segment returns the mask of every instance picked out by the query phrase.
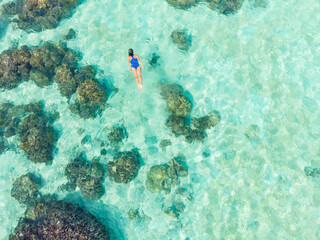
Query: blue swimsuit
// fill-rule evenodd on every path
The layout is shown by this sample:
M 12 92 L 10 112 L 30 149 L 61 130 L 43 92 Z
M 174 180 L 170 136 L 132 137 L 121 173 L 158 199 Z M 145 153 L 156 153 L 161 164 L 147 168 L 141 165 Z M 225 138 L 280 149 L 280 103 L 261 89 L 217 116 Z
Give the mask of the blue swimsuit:
M 136 69 L 139 67 L 138 59 L 136 57 L 135 59 L 133 55 L 132 54 L 132 59 L 130 60 L 131 66 L 132 67 Z

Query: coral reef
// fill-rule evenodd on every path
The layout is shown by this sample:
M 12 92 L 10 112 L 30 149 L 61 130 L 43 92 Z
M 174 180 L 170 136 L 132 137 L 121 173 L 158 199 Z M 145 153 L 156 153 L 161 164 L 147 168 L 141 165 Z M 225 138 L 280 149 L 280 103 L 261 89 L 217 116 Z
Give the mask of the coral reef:
M 140 167 L 141 161 L 141 157 L 138 151 L 136 150 L 130 150 L 132 151 L 120 152 L 118 153 L 114 156 L 113 161 L 108 163 L 107 168 L 109 177 L 113 180 L 118 183 L 127 183 L 133 180 L 137 175 Z
M 34 174 L 28 173 L 26 174 L 21 176 L 14 181 L 11 191 L 11 196 L 17 200 L 21 203 L 28 205 L 38 199 L 41 195 L 39 192 L 40 184 L 40 179 L 37 179 Z
M 68 32 L 63 38 L 65 40 L 70 40 L 76 38 L 76 31 L 74 29 L 70 28 Z
M 92 66 L 89 65 L 78 69 L 72 65 L 66 64 L 62 64 L 62 65 L 56 68 L 55 71 L 54 81 L 58 84 L 59 92 L 60 90 L 61 95 L 65 96 L 69 98 L 75 93 L 80 84 L 82 84 L 85 80 L 89 80 L 93 79 L 96 73 Z
M 12 2 L 7 3 L 2 6 L 1 12 L 7 15 L 18 15 L 18 18 L 12 21 L 17 22 L 19 28 L 26 30 L 41 31 L 47 29 L 51 29 L 57 27 L 60 21 L 65 18 L 71 16 L 71 9 L 78 5 L 78 0 L 58 0 L 54 1 L 50 0 L 18 0 L 16 3 Z
M 178 116 L 186 117 L 187 116 L 191 113 L 192 107 L 192 106 L 191 102 L 183 92 L 183 88 L 180 86 L 176 84 L 162 84 L 161 87 L 161 96 L 166 100 L 167 106 L 169 110 L 173 115 Z
M 186 206 L 193 198 L 193 192 L 183 187 L 179 187 L 174 193 L 172 198 L 169 202 L 164 204 L 163 209 L 165 213 L 174 218 L 178 218 L 184 211 L 186 207 Z
M 62 64 L 62 65 L 58 67 L 55 69 L 55 73 L 54 80 L 58 85 L 59 90 L 62 96 L 69 98 L 71 97 L 71 95 L 75 93 L 78 87 L 79 83 L 77 79 L 75 77 L 76 68 L 72 66 L 66 64 Z
M 320 178 L 320 168 L 306 167 L 305 166 L 304 171 L 306 176 L 316 178 Z
M 77 94 L 77 100 L 70 107 L 71 111 L 76 114 L 83 118 L 94 118 L 96 115 L 98 111 L 102 110 L 105 106 L 106 101 L 107 97 L 104 87 L 97 82 L 98 81 L 90 80 L 86 80 L 79 86 L 76 92 Z
M 186 10 L 191 7 L 195 5 L 198 1 L 196 0 L 167 0 L 168 3 L 174 7 L 180 9 Z
M 81 191 L 83 196 L 94 200 L 98 199 L 104 194 L 104 190 L 102 184 L 103 179 L 105 173 L 103 167 L 99 162 L 94 160 L 90 162 L 85 161 L 85 156 L 81 155 L 68 164 L 65 170 L 65 173 L 69 181 L 70 189 L 75 189 L 75 184 L 79 187 Z
M 226 15 L 231 14 L 236 12 L 241 8 L 243 1 L 244 0 L 206 0 L 208 4 L 209 8 L 213 9 L 214 10 L 218 10 L 220 14 L 221 13 Z
M 56 134 L 54 130 L 47 122 L 47 118 L 41 113 L 34 113 L 29 115 L 22 120 L 18 126 L 17 131 L 21 138 L 20 143 L 20 147 L 27 155 L 30 160 L 34 162 L 50 162 L 53 158 L 53 152 L 54 146 L 56 139 Z
M 17 87 L 21 81 L 33 80 L 37 86 L 42 87 L 49 85 L 54 80 L 58 85 L 59 90 L 62 95 L 70 98 L 76 91 L 78 99 L 69 107 L 73 113 L 78 114 L 83 118 L 91 118 L 95 117 L 98 111 L 104 109 L 107 96 L 105 86 L 100 85 L 94 78 L 96 74 L 95 69 L 89 65 L 77 69 L 77 63 L 80 58 L 79 54 L 61 44 L 54 44 L 47 42 L 42 46 L 31 49 L 25 46 L 18 49 L 7 50 L 0 54 L 0 88 L 11 89 Z
M 17 134 L 20 136 L 20 147 L 23 151 L 27 153 L 28 159 L 34 162 L 47 162 L 51 161 L 53 157 L 52 154 L 57 137 L 56 133 L 49 123 L 48 119 L 42 111 L 43 107 L 41 102 L 34 102 L 27 105 L 20 105 L 16 106 L 11 103 L 4 103 L 0 105 L 0 130 L 4 128 L 4 134 L 6 138 L 13 136 Z
M 165 100 L 167 104 L 168 109 L 171 113 L 166 121 L 166 125 L 176 137 L 181 136 L 185 136 L 186 142 L 191 142 L 196 141 L 201 142 L 207 137 L 206 130 L 214 127 L 218 124 L 220 120 L 220 114 L 216 111 L 211 111 L 208 115 L 198 118 L 189 118 L 192 110 L 192 106 L 191 102 L 185 94 L 182 87 L 176 84 L 161 84 L 161 95 Z
M 186 51 L 190 48 L 191 44 L 191 36 L 186 34 L 185 31 L 186 30 L 178 29 L 172 32 L 170 37 L 171 37 L 172 42 L 175 43 L 180 50 L 186 50 Z
M 242 5 L 243 0 L 221 0 L 219 8 L 219 12 L 226 15 L 234 13 L 240 9 Z
M 149 171 L 147 177 L 146 186 L 151 192 L 156 193 L 163 191 L 168 194 L 171 190 L 171 187 L 176 185 L 180 182 L 179 181 L 178 177 L 183 177 L 187 176 L 188 172 L 186 167 L 182 165 L 182 162 L 185 161 L 184 157 L 180 155 L 174 158 L 167 163 L 165 164 L 152 166 Z
M 60 44 L 59 45 L 46 42 L 43 46 L 31 49 L 26 46 L 23 46 L 19 49 L 10 49 L 0 54 L 0 88 L 11 89 L 17 87 L 21 81 L 33 80 L 40 88 L 50 84 L 55 73 L 55 69 L 63 63 L 71 65 L 75 65 L 80 58 L 79 55 L 72 50 L 67 48 Z
M 160 145 L 159 143 L 160 148 L 164 149 L 169 146 L 173 144 L 172 143 L 169 139 L 163 139 L 162 141 L 161 139 Z
M 108 140 L 109 139 L 111 145 L 116 145 L 120 143 L 125 139 L 128 138 L 128 134 L 125 127 L 123 126 L 119 126 L 121 127 L 113 127 L 112 130 L 108 136 Z
M 148 61 L 151 66 L 154 67 L 158 66 L 159 65 L 159 61 L 160 57 L 157 53 L 152 53 L 151 59 L 148 60 L 150 61 Z
M 208 3 L 208 7 L 211 9 L 220 11 L 218 12 L 226 15 L 231 14 L 236 12 L 241 8 L 243 1 L 243 0 L 204 0 Z M 167 0 L 168 3 L 174 7 L 180 9 L 186 10 L 191 7 L 195 5 L 199 2 L 201 1 L 197 0 Z M 256 1 L 255 5 L 260 6 L 265 6 L 265 0 L 254 0 Z
M 31 69 L 30 61 L 31 55 L 29 48 L 24 45 L 20 50 L 14 49 L 7 50 L 1 53 L 0 58 L 0 88 L 11 89 L 17 87 L 19 83 L 23 80 L 28 80 L 29 76 L 29 73 Z
M 80 239 L 103 240 L 109 240 L 110 238 L 109 233 L 104 225 L 94 216 L 84 209 L 73 203 L 62 201 L 58 201 L 55 197 L 47 196 L 37 201 L 31 206 L 27 210 L 24 218 L 20 220 L 14 231 L 9 238 L 10 240 L 27 239 L 46 239 L 50 240 L 59 239 Z

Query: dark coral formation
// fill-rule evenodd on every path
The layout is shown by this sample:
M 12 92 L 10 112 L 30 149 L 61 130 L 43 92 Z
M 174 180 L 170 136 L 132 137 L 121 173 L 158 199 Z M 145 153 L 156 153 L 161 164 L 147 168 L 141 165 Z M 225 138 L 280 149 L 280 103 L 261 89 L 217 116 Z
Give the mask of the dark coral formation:
M 168 3 L 174 7 L 180 9 L 186 10 L 191 7 L 195 5 L 199 1 L 197 0 L 167 0 Z
M 220 115 L 215 111 L 210 112 L 208 115 L 198 118 L 190 118 L 192 107 L 191 101 L 188 98 L 184 92 L 182 87 L 176 84 L 161 84 L 161 95 L 166 101 L 168 109 L 171 113 L 168 118 L 166 122 L 166 126 L 169 127 L 172 132 L 175 136 L 185 136 L 186 141 L 191 142 L 196 141 L 201 142 L 207 137 L 206 130 L 215 127 L 219 123 L 220 119 Z
M 117 127 L 113 127 L 109 135 L 108 134 L 108 138 L 109 140 L 111 145 L 114 146 L 120 143 L 125 139 L 128 138 L 128 134 L 125 127 L 123 126 L 119 126 Z
M 58 85 L 59 90 L 62 95 L 70 99 L 73 94 L 77 93 L 77 99 L 70 107 L 72 112 L 79 115 L 83 118 L 94 118 L 98 112 L 104 109 L 107 98 L 106 87 L 101 85 L 95 78 L 96 70 L 90 65 L 78 68 L 77 63 L 80 58 L 79 54 L 61 44 L 54 44 L 47 42 L 42 46 L 31 49 L 25 46 L 20 49 L 13 49 L 5 51 L 0 55 L 0 88 L 11 89 L 17 87 L 21 81 L 33 80 L 37 86 L 42 87 L 49 85 L 54 80 Z
M 316 178 L 320 178 L 320 168 L 306 167 L 305 166 L 304 171 L 306 176 Z
M 74 113 L 79 114 L 80 117 L 85 118 L 94 118 L 98 112 L 104 109 L 107 98 L 107 93 L 106 95 L 105 87 L 98 83 L 97 81 L 93 80 L 86 80 L 79 86 L 76 92 L 77 94 L 77 98 L 76 102 L 71 105 L 71 111 Z
M 93 80 L 96 73 L 95 69 L 91 66 L 90 65 L 83 67 L 79 69 L 71 65 L 67 64 L 62 64 L 62 65 L 56 68 L 55 70 L 55 74 L 54 79 L 58 86 L 61 95 L 65 96 L 69 98 L 75 93 L 80 84 L 81 84 L 86 80 Z
M 16 49 L 3 51 L 0 56 L 0 88 L 11 89 L 17 87 L 21 80 L 28 80 L 31 68 L 30 61 L 31 55 L 30 51 L 28 47 L 24 46 L 19 50 Z
M 74 29 L 70 28 L 67 34 L 63 37 L 65 41 L 66 40 L 70 40 L 76 38 L 76 31 Z
M 54 129 L 49 125 L 47 120 L 45 116 L 41 113 L 33 113 L 22 120 L 18 127 L 18 132 L 21 138 L 20 143 L 20 147 L 27 155 L 30 160 L 34 162 L 50 162 L 53 158 L 53 152 L 54 146 L 56 139 L 56 135 Z
M 18 15 L 18 18 L 12 21 L 17 22 L 19 28 L 26 30 L 40 31 L 48 29 L 56 28 L 61 20 L 71 15 L 71 9 L 75 8 L 78 4 L 78 0 L 21 0 L 17 0 L 17 2 L 10 2 L 3 5 L 2 9 L 2 13 L 8 15 Z
M 192 107 L 191 101 L 188 99 L 184 92 L 182 87 L 176 84 L 162 84 L 161 87 L 161 96 L 166 100 L 167 106 L 169 110 L 173 115 L 178 116 L 185 117 L 189 115 L 191 113 Z
M 11 191 L 11 196 L 17 200 L 21 203 L 29 205 L 30 204 L 39 198 L 42 195 L 39 193 L 40 183 L 40 179 L 36 178 L 34 174 L 28 173 L 26 174 L 21 176 L 14 181 Z
M 11 103 L 4 103 L 0 105 L 0 128 L 4 129 L 4 133 L 5 137 L 10 137 L 18 134 L 20 137 L 20 147 L 27 155 L 29 160 L 36 162 L 50 162 L 53 158 L 53 151 L 55 143 L 57 139 L 57 135 L 51 125 L 47 116 L 42 111 L 43 107 L 41 102 L 34 102 L 27 105 L 21 105 L 15 106 Z
M 180 155 L 174 158 L 167 163 L 160 165 L 156 165 L 151 167 L 148 173 L 147 177 L 146 186 L 151 192 L 156 193 L 163 191 L 165 191 L 165 193 L 169 193 L 171 191 L 171 187 L 177 185 L 179 182 L 179 177 L 184 177 L 188 175 L 187 168 L 182 164 L 185 160 L 184 157 Z
M 21 49 L 12 49 L 4 51 L 0 56 L 0 88 L 11 89 L 17 87 L 21 81 L 33 80 L 40 88 L 50 84 L 55 73 L 55 69 L 63 63 L 71 65 L 75 65 L 80 58 L 74 51 L 63 46 L 46 42 L 43 46 L 31 49 L 26 46 L 21 47 Z
M 103 179 L 104 181 L 104 176 L 105 172 L 103 166 L 99 162 L 94 160 L 91 162 L 87 162 L 84 156 L 81 155 L 68 164 L 65 170 L 65 173 L 69 181 L 68 185 L 70 185 L 70 189 L 75 189 L 76 184 L 80 189 L 83 196 L 94 200 L 98 199 L 104 194 L 104 190 L 102 184 Z
M 191 36 L 187 34 L 185 30 L 181 29 L 177 29 L 172 32 L 170 37 L 171 37 L 172 42 L 175 43 L 180 50 L 186 50 L 186 51 L 190 48 L 192 40 L 191 41 Z
M 243 2 L 243 0 L 205 0 L 208 4 L 209 8 L 220 11 L 218 12 L 226 15 L 237 12 L 241 7 Z M 180 9 L 186 10 L 200 2 L 199 0 L 167 0 L 168 3 L 174 7 Z M 258 0 L 258 2 L 262 1 L 264 0 Z
M 165 213 L 172 217 L 177 218 L 183 213 L 185 209 L 187 204 L 193 199 L 193 193 L 189 190 L 185 188 L 179 187 L 175 192 L 173 195 L 173 199 L 168 203 L 164 204 L 164 209 L 163 209 Z
M 27 239 L 45 239 L 49 240 L 68 239 L 80 239 L 103 240 L 110 240 L 110 235 L 106 228 L 99 220 L 86 210 L 73 203 L 63 201 L 59 201 L 54 197 L 47 196 L 35 202 L 26 212 L 24 218 L 20 220 L 14 231 L 9 238 L 10 240 Z
M 108 163 L 107 168 L 109 177 L 113 180 L 118 183 L 127 183 L 133 180 L 137 175 L 140 167 L 141 161 L 141 157 L 138 151 L 136 150 L 130 150 L 132 151 L 120 152 L 118 153 L 114 156 L 113 161 Z
M 210 8 L 214 10 L 218 10 L 221 13 L 226 15 L 231 14 L 236 12 L 241 8 L 243 1 L 244 0 L 206 0 Z

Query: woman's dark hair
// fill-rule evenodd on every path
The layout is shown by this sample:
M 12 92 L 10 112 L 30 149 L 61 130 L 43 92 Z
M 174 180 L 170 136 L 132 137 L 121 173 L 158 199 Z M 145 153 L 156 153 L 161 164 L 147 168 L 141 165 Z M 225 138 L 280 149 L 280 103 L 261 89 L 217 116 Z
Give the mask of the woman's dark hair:
M 130 48 L 128 51 L 129 56 L 133 56 L 133 49 Z

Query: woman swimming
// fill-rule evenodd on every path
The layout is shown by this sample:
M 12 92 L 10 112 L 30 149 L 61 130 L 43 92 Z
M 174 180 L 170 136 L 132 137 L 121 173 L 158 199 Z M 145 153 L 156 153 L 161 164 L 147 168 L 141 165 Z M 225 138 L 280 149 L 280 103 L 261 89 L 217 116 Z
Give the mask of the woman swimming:
M 133 72 L 135 79 L 136 82 L 138 86 L 138 89 L 143 89 L 142 82 L 141 69 L 139 65 L 140 62 L 142 69 L 144 69 L 144 67 L 138 55 L 133 53 L 133 49 L 129 49 L 128 52 L 128 57 L 127 57 L 129 69 Z

